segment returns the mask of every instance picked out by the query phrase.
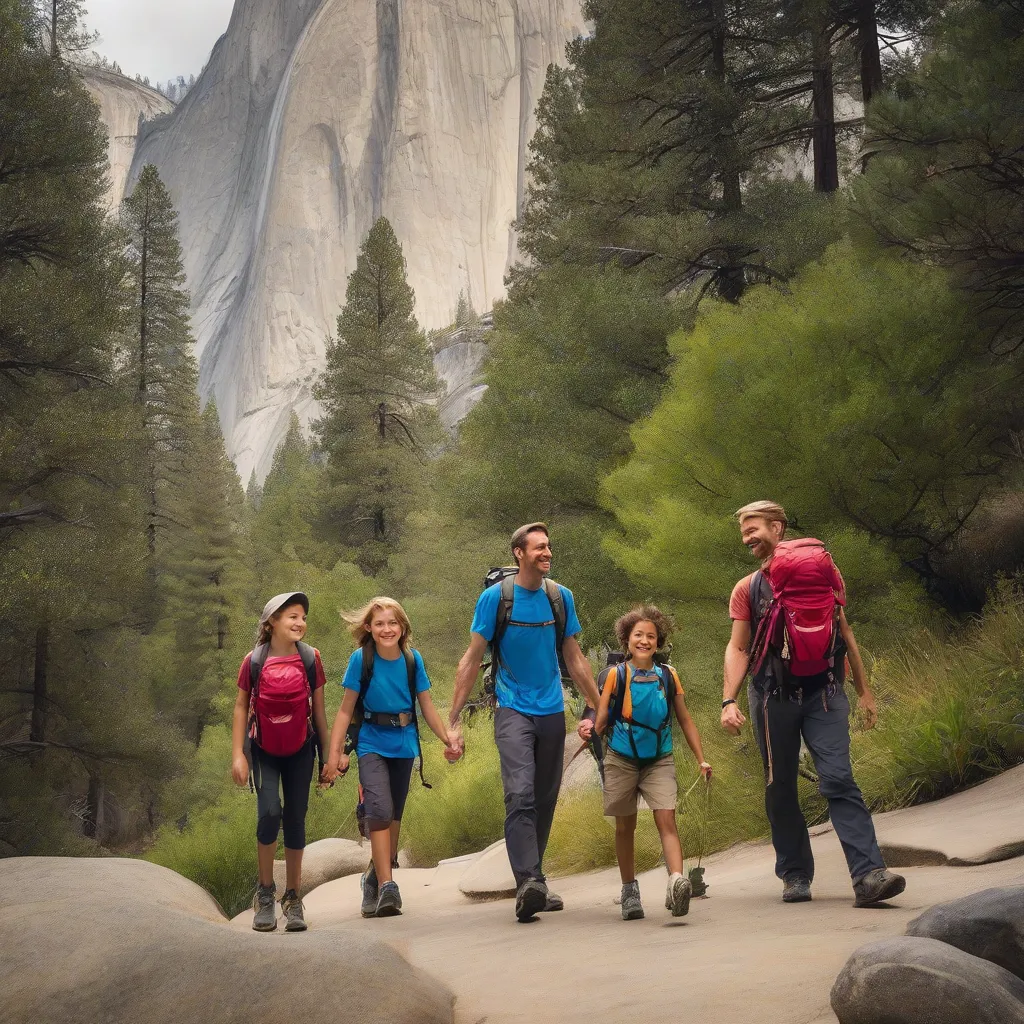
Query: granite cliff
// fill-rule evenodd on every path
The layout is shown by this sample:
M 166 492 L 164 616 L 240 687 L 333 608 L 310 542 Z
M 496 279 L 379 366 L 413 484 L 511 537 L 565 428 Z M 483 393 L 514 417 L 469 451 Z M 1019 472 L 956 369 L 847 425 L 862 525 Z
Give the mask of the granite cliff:
M 178 208 L 204 398 L 215 397 L 229 450 L 244 481 L 253 468 L 262 479 L 294 408 L 306 424 L 317 412 L 309 390 L 321 366 L 360 243 L 376 217 L 388 216 L 404 248 L 420 321 L 427 329 L 451 322 L 460 290 L 481 310 L 502 296 L 504 272 L 517 251 L 512 223 L 522 197 L 528 145 L 547 66 L 563 59 L 566 42 L 584 29 L 578 0 L 236 0 L 231 21 L 195 86 L 169 116 L 142 124 L 131 170 L 135 177 L 146 163 L 156 164 Z M 463 387 L 452 353 L 440 354 L 453 385 Z M 455 360 L 472 375 L 479 360 Z

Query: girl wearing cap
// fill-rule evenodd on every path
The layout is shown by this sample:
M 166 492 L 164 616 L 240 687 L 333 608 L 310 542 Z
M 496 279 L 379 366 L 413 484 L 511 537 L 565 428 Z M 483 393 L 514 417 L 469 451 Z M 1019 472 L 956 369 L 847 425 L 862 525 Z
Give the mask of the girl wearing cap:
M 248 740 L 251 759 L 251 783 L 257 795 L 258 886 L 254 901 L 254 930 L 271 931 L 277 928 L 273 866 L 279 830 L 283 824 L 287 881 L 281 903 L 287 931 L 306 930 L 299 890 L 310 782 L 313 776 L 315 748 L 326 749 L 327 727 L 324 703 L 325 675 L 318 650 L 304 643 L 309 602 L 305 594 L 294 592 L 273 596 L 264 608 L 257 633 L 256 647 L 243 661 L 239 671 L 233 721 L 233 779 L 240 786 L 250 778 L 250 765 L 243 747 Z
M 446 746 L 445 757 L 452 762 L 460 756 L 429 696 L 430 684 L 421 655 L 410 646 L 411 628 L 407 614 L 397 601 L 386 597 L 376 597 L 360 610 L 342 615 L 358 645 L 350 658 L 343 680 L 345 693 L 332 730 L 324 780 L 329 781 L 348 770 L 350 757 L 344 750 L 346 736 L 360 694 L 363 699 L 363 715 L 356 747 L 372 860 L 362 878 L 362 917 L 385 917 L 401 913 L 401 895 L 392 875 L 392 864 L 397 856 L 399 831 L 415 758 L 420 755 L 420 775 L 422 780 L 422 757 L 419 744 L 416 704 L 429 727 Z

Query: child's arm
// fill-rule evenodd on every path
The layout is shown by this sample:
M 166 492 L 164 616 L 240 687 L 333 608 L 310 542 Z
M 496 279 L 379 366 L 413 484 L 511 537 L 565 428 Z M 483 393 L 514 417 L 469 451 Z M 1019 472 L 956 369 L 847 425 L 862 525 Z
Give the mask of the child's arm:
M 439 714 L 432 701 L 429 690 L 424 690 L 418 693 L 418 700 L 423 717 L 432 731 L 445 745 L 452 754 L 457 753 L 456 748 Z
M 680 693 L 675 696 L 674 707 L 677 719 L 688 745 L 699 763 L 701 773 L 706 780 L 711 777 L 711 766 L 705 761 L 698 729 L 687 709 L 684 695 Z
M 599 735 L 603 734 L 607 726 L 609 714 L 610 700 L 616 683 L 617 671 L 613 669 L 607 676 L 598 706 L 596 719 L 594 728 Z
M 237 692 L 233 713 L 232 732 L 232 775 L 235 783 L 241 786 L 245 785 L 249 775 L 249 766 L 244 754 L 244 737 L 249 705 L 250 695 L 249 691 L 239 688 Z
M 325 767 L 329 776 L 328 781 L 332 781 L 338 774 L 344 774 L 348 770 L 350 759 L 348 755 L 343 752 L 346 733 L 350 724 L 358 697 L 358 691 L 346 688 L 331 731 L 327 760 Z

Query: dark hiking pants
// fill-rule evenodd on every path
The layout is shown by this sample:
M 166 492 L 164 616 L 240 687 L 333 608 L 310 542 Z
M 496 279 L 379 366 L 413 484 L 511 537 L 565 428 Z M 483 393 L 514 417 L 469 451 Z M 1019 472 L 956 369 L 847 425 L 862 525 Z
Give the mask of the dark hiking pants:
M 251 748 L 253 760 L 253 775 L 257 798 L 257 841 L 262 845 L 276 844 L 283 823 L 284 844 L 287 849 L 302 850 L 306 846 L 305 822 L 314 767 L 314 745 L 310 739 L 297 753 L 286 757 L 269 754 L 253 743 Z
M 549 836 L 562 775 L 565 740 L 565 713 L 540 716 L 524 715 L 507 707 L 495 710 L 495 739 L 499 752 L 506 813 L 504 830 L 508 855 L 517 887 L 530 878 L 543 880 L 542 861 Z
M 764 761 L 766 780 L 765 806 L 776 853 L 776 873 L 783 881 L 799 874 L 813 880 L 814 865 L 807 825 L 799 805 L 797 788 L 801 735 L 812 756 L 819 780 L 819 790 L 828 802 L 831 822 L 840 841 L 853 880 L 858 880 L 872 870 L 885 867 L 877 842 L 872 819 L 853 776 L 850 758 L 849 701 L 842 687 L 830 698 L 822 687 L 799 702 L 775 696 L 767 700 L 751 685 L 748 690 L 752 726 Z

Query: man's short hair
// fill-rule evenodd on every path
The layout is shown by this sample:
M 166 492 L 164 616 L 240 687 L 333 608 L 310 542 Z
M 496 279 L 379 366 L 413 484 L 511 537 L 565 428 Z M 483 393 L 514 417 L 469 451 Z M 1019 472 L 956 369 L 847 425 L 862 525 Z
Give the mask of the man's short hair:
M 518 566 L 519 560 L 515 553 L 517 549 L 524 550 L 526 549 L 528 535 L 533 532 L 543 532 L 548 538 L 550 535 L 547 525 L 543 522 L 533 522 L 522 526 L 517 529 L 512 536 L 510 543 L 510 547 L 515 561 Z
M 735 518 L 742 524 L 745 519 L 753 517 L 764 518 L 768 523 L 777 522 L 782 524 L 784 533 L 788 523 L 788 518 L 783 507 L 776 502 L 768 500 L 758 500 L 742 507 L 736 511 Z

